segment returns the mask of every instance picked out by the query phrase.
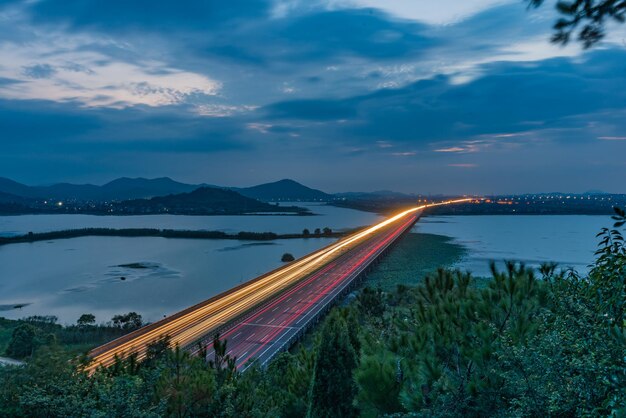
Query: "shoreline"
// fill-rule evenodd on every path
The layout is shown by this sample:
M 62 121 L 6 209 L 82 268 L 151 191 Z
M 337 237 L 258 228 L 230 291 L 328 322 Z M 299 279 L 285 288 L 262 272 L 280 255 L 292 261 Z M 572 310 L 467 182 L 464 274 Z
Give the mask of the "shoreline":
M 111 237 L 154 237 L 184 239 L 221 239 L 247 241 L 270 241 L 280 239 L 334 238 L 340 238 L 361 228 L 356 228 L 344 231 L 317 234 L 311 233 L 306 235 L 302 233 L 280 234 L 269 232 L 249 232 L 243 231 L 233 234 L 226 233 L 221 231 L 199 230 L 186 230 L 143 228 L 82 228 L 36 233 L 31 233 L 14 236 L 0 237 L 0 246 L 21 243 L 28 243 L 52 240 L 77 238 L 90 236 Z

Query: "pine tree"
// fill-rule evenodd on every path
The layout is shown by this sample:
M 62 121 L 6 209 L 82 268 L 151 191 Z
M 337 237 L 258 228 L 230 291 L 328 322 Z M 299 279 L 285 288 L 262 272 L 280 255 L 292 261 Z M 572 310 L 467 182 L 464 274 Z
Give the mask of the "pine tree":
M 357 364 L 357 356 L 351 343 L 347 324 L 343 317 L 337 313 L 330 315 L 322 331 L 322 336 L 317 353 L 312 390 L 310 410 L 310 417 L 347 417 L 356 416 L 357 411 L 353 404 L 356 393 L 356 388 L 353 378 L 353 371 Z

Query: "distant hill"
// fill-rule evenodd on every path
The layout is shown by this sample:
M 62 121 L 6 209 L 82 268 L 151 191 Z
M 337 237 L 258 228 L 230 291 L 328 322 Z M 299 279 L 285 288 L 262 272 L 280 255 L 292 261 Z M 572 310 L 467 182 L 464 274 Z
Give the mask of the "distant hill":
M 8 193 L 2 192 L 0 192 L 0 203 L 26 204 L 32 201 L 32 199 L 27 198 Z
M 116 213 L 122 212 L 128 214 L 145 214 L 166 213 L 192 215 L 240 214 L 262 212 L 278 212 L 277 206 L 262 202 L 242 195 L 232 190 L 212 187 L 201 187 L 191 192 L 150 198 L 151 199 L 138 199 L 119 202 L 114 205 Z M 280 212 L 306 212 L 305 210 L 295 207 L 281 207 Z
M 7 193 L 0 192 L 0 214 L 18 214 L 23 213 L 34 201 L 31 199 Z
M 0 193 L 8 194 L 23 197 L 35 197 L 30 194 L 33 192 L 31 187 L 25 185 L 4 177 L 0 177 Z
M 195 185 L 178 182 L 166 177 L 152 179 L 138 178 L 128 178 L 124 177 L 112 181 L 104 185 L 100 188 L 103 195 L 110 199 L 114 198 L 118 200 L 155 197 L 156 196 L 162 196 L 170 194 L 185 193 L 198 189 L 201 185 Z
M 264 201 L 329 201 L 333 199 L 333 196 L 318 190 L 310 188 L 290 179 L 285 179 L 271 183 L 268 183 L 246 188 L 232 188 L 245 196 Z
M 195 185 L 180 183 L 166 177 L 153 179 L 137 178 L 129 178 L 123 177 L 100 186 L 88 184 L 80 185 L 65 183 L 60 183 L 49 186 L 28 186 L 6 178 L 0 178 L 0 192 L 28 198 L 66 200 L 91 201 L 126 200 L 131 199 L 145 198 L 192 191 L 203 185 Z

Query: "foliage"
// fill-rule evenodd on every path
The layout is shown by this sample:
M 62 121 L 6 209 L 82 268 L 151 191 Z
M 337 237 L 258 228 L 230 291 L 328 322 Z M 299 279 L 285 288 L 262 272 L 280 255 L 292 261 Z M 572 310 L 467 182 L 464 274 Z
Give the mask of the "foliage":
M 281 261 L 284 262 L 290 262 L 295 260 L 295 257 L 290 253 L 284 253 L 281 258 Z
M 626 0 L 558 0 L 555 7 L 561 16 L 554 25 L 555 33 L 552 38 L 553 42 L 562 44 L 566 44 L 570 41 L 572 36 L 581 25 L 582 27 L 577 33 L 578 41 L 582 42 L 585 48 L 589 48 L 601 40 L 605 35 L 605 26 L 608 21 L 615 21 L 623 24 L 626 17 Z M 528 0 L 531 7 L 538 7 L 543 4 L 545 0 Z
M 113 326 L 126 330 L 131 330 L 140 328 L 143 324 L 142 316 L 135 312 L 130 312 L 126 314 L 115 315 L 112 319 Z
M 353 400 L 356 394 L 356 387 L 353 381 L 352 374 L 358 363 L 357 353 L 350 339 L 347 322 L 337 310 L 330 315 L 321 332 L 321 340 L 316 356 L 311 398 L 310 417 L 345 417 L 356 416 L 356 410 L 353 405 Z
M 385 303 L 384 303 L 382 290 L 379 286 L 375 291 L 369 287 L 365 287 L 358 295 L 357 299 L 359 310 L 366 315 L 373 318 L 382 318 L 383 314 L 385 311 Z
M 37 328 L 28 324 L 23 324 L 14 329 L 9 345 L 6 351 L 7 355 L 12 357 L 21 359 L 32 355 L 36 347 L 36 340 Z
M 442 270 L 428 277 L 416 288 L 402 288 L 392 295 L 364 291 L 368 298 L 377 297 L 387 306 L 383 321 L 377 316 L 368 318 L 366 343 L 361 364 L 354 374 L 359 388 L 357 401 L 365 415 L 376 416 L 384 413 L 411 414 L 418 416 L 624 416 L 626 405 L 626 341 L 624 332 L 625 260 L 623 240 L 619 231 L 606 229 L 599 234 L 601 239 L 597 259 L 587 277 L 581 277 L 573 272 L 557 272 L 554 265 L 542 266 L 540 281 L 533 271 L 508 262 L 506 271 L 499 272 L 492 268 L 493 278 L 485 288 L 475 288 L 469 274 Z M 617 209 L 615 228 L 624 225 L 624 212 Z M 394 399 L 378 395 L 382 391 L 398 396 Z M 378 304 L 369 300 L 367 306 Z
M 96 320 L 95 315 L 91 314 L 82 314 L 77 321 L 77 326 L 82 327 L 95 325 Z

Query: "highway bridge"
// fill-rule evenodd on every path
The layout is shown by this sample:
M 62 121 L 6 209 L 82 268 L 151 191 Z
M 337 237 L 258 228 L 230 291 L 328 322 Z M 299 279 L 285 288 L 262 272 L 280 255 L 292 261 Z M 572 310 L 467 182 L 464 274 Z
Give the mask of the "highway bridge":
M 471 199 L 460 199 L 411 208 L 379 223 L 364 229 L 286 265 L 182 311 L 126 335 L 91 351 L 89 355 L 92 360 L 86 370 L 91 371 L 100 366 L 109 367 L 119 358 L 134 354 L 139 361 L 145 357 L 148 345 L 165 336 L 169 337 L 170 342 L 196 354 L 200 341 L 208 348 L 208 357 L 213 356 L 212 339 L 218 332 L 227 342 L 227 354 L 232 358 L 236 358 L 236 367 L 244 372 L 254 359 L 263 367 L 277 354 L 287 349 L 342 296 L 357 283 L 367 269 L 404 233 L 410 229 L 426 207 L 464 202 Z

